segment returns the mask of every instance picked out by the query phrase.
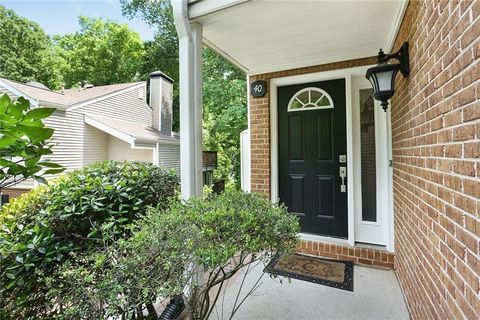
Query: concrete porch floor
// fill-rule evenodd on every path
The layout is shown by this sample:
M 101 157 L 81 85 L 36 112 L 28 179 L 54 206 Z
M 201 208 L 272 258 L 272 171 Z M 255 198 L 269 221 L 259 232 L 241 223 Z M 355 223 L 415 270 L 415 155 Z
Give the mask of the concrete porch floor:
M 292 279 L 290 283 L 285 277 L 280 283 L 280 278 L 272 279 L 269 274 L 265 274 L 261 279 L 262 284 L 252 295 L 246 299 L 233 318 L 239 320 L 277 320 L 354 319 L 362 320 L 387 319 L 410 319 L 404 298 L 396 278 L 394 271 L 358 266 L 354 266 L 354 291 L 351 292 L 309 282 Z M 232 308 L 245 271 L 242 271 L 229 281 L 223 303 L 220 296 L 217 306 L 217 310 L 212 313 L 210 319 L 229 319 Z M 264 265 L 260 264 L 252 269 L 247 276 L 239 300 L 250 290 L 262 274 Z

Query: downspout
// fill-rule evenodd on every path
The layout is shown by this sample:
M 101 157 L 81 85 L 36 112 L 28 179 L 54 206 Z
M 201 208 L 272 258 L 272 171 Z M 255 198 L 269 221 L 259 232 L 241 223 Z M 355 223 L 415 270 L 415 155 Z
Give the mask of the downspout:
M 188 17 L 188 0 L 172 0 L 174 21 L 179 39 L 180 73 L 180 155 L 181 177 L 181 191 L 183 199 L 188 199 L 193 196 L 201 196 L 203 187 L 201 166 L 202 142 L 202 98 L 201 83 L 202 79 L 201 75 L 202 53 L 202 27 L 199 23 L 190 24 Z

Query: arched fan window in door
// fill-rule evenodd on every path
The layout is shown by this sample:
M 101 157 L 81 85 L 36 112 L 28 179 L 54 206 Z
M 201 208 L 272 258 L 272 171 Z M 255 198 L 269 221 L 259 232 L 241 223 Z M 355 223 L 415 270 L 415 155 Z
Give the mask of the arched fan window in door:
M 297 111 L 304 111 L 320 109 L 327 109 L 334 108 L 333 100 L 328 94 L 327 92 L 319 88 L 313 87 L 310 87 L 299 90 L 290 100 L 288 106 L 288 112 Z

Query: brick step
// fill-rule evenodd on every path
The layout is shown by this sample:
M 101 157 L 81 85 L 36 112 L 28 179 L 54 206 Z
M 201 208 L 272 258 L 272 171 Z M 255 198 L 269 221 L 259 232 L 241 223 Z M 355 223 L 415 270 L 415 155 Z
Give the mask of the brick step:
M 394 269 L 394 253 L 379 249 L 369 248 L 358 246 L 353 247 L 342 245 L 311 241 L 302 241 L 296 249 L 296 252 L 311 255 L 334 259 L 351 261 L 359 265 L 373 266 L 391 269 Z

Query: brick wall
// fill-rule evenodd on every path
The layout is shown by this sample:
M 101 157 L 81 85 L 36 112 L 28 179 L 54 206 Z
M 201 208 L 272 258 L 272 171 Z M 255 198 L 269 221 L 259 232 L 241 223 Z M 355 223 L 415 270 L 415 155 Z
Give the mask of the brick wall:
M 15 198 L 18 197 L 24 193 L 28 192 L 30 190 L 28 189 L 2 189 L 2 193 L 3 195 L 7 195 L 11 198 Z
M 250 97 L 250 127 L 251 149 L 251 191 L 267 194 L 270 195 L 270 117 L 269 110 L 270 106 L 269 89 L 269 80 L 271 79 L 318 72 L 349 68 L 377 63 L 376 58 L 373 57 L 321 65 L 263 74 L 252 76 L 248 79 L 250 83 L 257 80 L 267 80 L 267 94 L 261 98 L 256 98 Z
M 480 120 L 480 60 L 480 1 L 411 1 L 396 40 L 395 49 L 404 41 L 410 41 L 411 75 L 407 79 L 397 76 L 397 91 L 392 102 L 392 119 L 394 170 L 395 252 L 395 266 L 413 318 L 418 319 L 480 319 L 479 281 L 480 267 L 479 250 L 480 216 Z
M 392 101 L 392 122 L 394 173 L 395 248 L 395 267 L 413 319 L 452 319 L 457 318 L 480 319 L 480 239 L 480 60 L 480 1 L 427 1 L 411 0 L 409 4 L 395 44 L 395 50 L 405 41 L 410 41 L 411 75 L 406 79 L 398 75 L 396 93 Z M 250 98 L 251 167 L 251 181 L 252 191 L 270 194 L 270 148 L 269 95 L 262 98 Z M 250 77 L 250 82 L 261 79 L 268 80 L 274 78 L 373 64 L 377 61 L 373 58 L 362 59 L 259 75 Z M 307 243 L 299 251 L 315 255 L 343 254 L 344 248 L 320 247 L 317 251 L 314 243 L 309 248 Z

